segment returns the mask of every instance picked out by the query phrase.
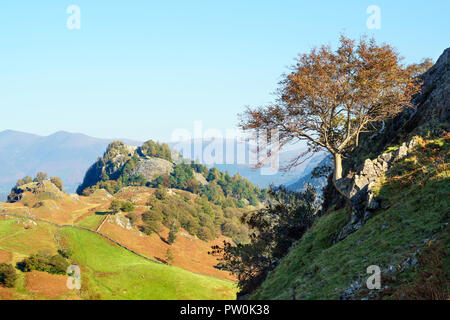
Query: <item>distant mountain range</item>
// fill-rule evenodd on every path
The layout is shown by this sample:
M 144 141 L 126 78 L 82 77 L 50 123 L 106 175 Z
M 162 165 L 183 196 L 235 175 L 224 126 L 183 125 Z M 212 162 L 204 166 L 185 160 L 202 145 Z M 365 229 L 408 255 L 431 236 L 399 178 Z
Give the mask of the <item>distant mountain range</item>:
M 102 139 L 90 137 L 83 134 L 60 131 L 48 136 L 44 136 L 9 130 L 0 132 L 0 200 L 5 200 L 7 195 L 18 179 L 22 178 L 27 175 L 34 177 L 37 172 L 41 171 L 46 172 L 51 176 L 57 176 L 62 178 L 65 186 L 65 190 L 73 193 L 83 179 L 87 170 L 105 151 L 108 144 L 115 140 L 120 140 L 129 145 L 141 145 L 142 142 L 125 139 Z M 267 187 L 271 184 L 277 185 L 291 183 L 301 178 L 305 174 L 307 174 L 324 158 L 325 154 L 319 153 L 298 167 L 288 172 L 277 172 L 272 175 L 262 175 L 259 169 L 255 171 L 249 164 L 214 164 L 219 170 L 224 171 L 228 170 L 231 175 L 238 173 L 260 187 Z M 297 155 L 301 150 L 280 152 L 280 165 L 284 164 Z M 208 150 L 211 141 L 203 141 L 203 150 Z M 171 143 L 171 148 L 179 151 L 179 144 Z M 251 147 L 246 144 L 245 149 L 248 157 Z M 193 145 L 195 140 L 185 142 Z M 203 164 L 205 159 L 200 159 Z M 189 155 L 184 155 L 189 159 Z
M 82 134 L 65 132 L 61 131 L 48 136 L 42 136 L 10 130 L 0 132 L 0 197 L 4 200 L 12 187 L 14 186 L 17 180 L 27 175 L 34 177 L 38 171 L 46 172 L 51 176 L 58 176 L 62 178 L 67 192 L 74 192 L 89 167 L 97 158 L 103 154 L 108 144 L 115 139 L 103 139 L 93 138 Z M 125 139 L 124 142 L 131 145 L 137 145 L 141 143 Z

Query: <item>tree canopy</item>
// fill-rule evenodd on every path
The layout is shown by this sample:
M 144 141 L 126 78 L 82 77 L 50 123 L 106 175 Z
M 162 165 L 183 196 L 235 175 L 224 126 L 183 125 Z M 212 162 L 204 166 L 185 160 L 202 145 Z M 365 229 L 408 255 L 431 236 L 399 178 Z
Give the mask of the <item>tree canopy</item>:
M 358 42 L 341 35 L 339 48 L 334 52 L 329 45 L 312 49 L 309 53 L 301 54 L 289 74 L 284 75 L 277 93 L 278 98 L 276 103 L 256 108 L 248 108 L 242 116 L 241 126 L 244 130 L 267 131 L 278 131 L 280 147 L 293 141 L 306 141 L 309 149 L 292 160 L 288 168 L 297 165 L 308 153 L 326 149 L 334 156 L 334 182 L 342 177 L 342 156 L 344 152 L 358 145 L 360 133 L 367 130 L 375 123 L 394 117 L 411 104 L 412 97 L 419 91 L 420 85 L 415 75 L 417 68 L 405 66 L 395 49 L 386 44 L 378 45 L 374 39 L 361 38 Z
M 241 220 L 251 229 L 250 242 L 248 243 L 234 245 L 225 241 L 223 246 L 213 246 L 211 254 L 221 256 L 223 268 L 238 276 L 241 292 L 245 294 L 253 291 L 263 282 L 269 271 L 275 267 L 277 261 L 285 255 L 293 243 L 301 238 L 311 226 L 318 208 L 316 202 L 316 191 L 310 184 L 305 191 L 301 193 L 291 192 L 282 187 L 270 189 L 271 201 L 267 207 L 243 216 Z
M 141 151 L 145 156 L 161 158 L 170 161 L 172 161 L 171 151 L 169 145 L 165 143 L 159 144 L 161 143 L 154 142 L 153 140 L 149 140 L 144 143 L 140 149 Z

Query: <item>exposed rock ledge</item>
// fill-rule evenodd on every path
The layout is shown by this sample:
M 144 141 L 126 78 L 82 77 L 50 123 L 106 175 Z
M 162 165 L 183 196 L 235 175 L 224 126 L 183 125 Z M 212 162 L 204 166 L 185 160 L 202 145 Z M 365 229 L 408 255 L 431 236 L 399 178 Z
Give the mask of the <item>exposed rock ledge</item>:
M 337 238 L 337 241 L 344 239 L 350 234 L 360 229 L 370 217 L 372 211 L 379 208 L 380 204 L 376 198 L 374 192 L 374 188 L 390 167 L 396 162 L 407 156 L 410 151 L 417 145 L 417 138 L 413 137 L 409 142 L 404 142 L 396 151 L 383 153 L 374 160 L 366 159 L 364 163 L 352 178 L 347 177 L 337 182 L 340 187 L 348 196 L 352 205 L 352 212 L 350 221 L 341 231 Z

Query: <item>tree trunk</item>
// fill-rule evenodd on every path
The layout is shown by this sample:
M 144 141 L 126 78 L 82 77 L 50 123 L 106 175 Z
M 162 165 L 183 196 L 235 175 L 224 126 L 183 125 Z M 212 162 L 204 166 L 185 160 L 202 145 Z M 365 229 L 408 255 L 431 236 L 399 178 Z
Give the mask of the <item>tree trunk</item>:
M 334 180 L 336 181 L 342 178 L 342 155 L 337 153 L 338 154 L 334 154 L 334 162 L 335 166 L 334 173 Z
M 348 196 L 341 190 L 337 184 L 337 181 L 342 178 L 342 170 L 343 172 L 342 165 L 342 155 L 338 153 L 337 153 L 333 155 L 334 157 L 334 165 L 333 184 L 336 189 L 344 198 L 348 200 Z

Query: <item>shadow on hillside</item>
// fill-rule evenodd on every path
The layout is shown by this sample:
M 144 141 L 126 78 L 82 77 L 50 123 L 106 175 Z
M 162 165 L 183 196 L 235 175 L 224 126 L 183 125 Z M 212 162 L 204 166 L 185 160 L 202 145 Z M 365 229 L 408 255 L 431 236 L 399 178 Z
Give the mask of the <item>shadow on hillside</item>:
M 168 262 L 166 260 L 156 257 L 153 258 L 160 262 L 166 265 L 168 265 Z
M 109 212 L 95 212 L 95 215 L 106 216 L 104 215 L 108 215 L 111 213 Z
M 159 237 L 161 241 L 165 243 L 166 244 L 170 245 L 170 242 L 169 244 L 168 240 L 165 239 L 165 238 L 158 234 Z

